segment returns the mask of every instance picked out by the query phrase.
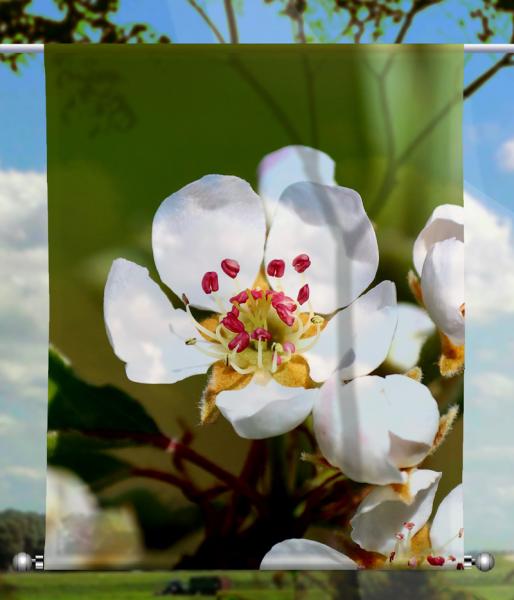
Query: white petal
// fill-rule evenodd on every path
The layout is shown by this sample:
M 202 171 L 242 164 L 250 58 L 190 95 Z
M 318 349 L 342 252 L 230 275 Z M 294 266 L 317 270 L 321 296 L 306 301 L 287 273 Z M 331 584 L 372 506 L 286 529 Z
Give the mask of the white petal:
M 464 282 L 464 243 L 454 239 L 450 239 L 434 244 L 428 254 L 424 264 L 421 279 L 421 284 L 424 303 L 427 310 L 437 327 L 447 335 L 454 344 L 459 345 L 464 344 L 465 330 L 465 319 L 461 312 L 461 306 L 465 303 Z
M 260 566 L 260 570 L 342 570 L 357 569 L 358 565 L 351 559 L 345 555 L 321 543 L 315 541 L 303 539 L 289 539 L 274 545 L 271 549 L 264 557 Z
M 464 541 L 463 537 L 459 537 L 459 533 L 462 529 L 464 524 L 463 519 L 463 487 L 461 483 L 451 491 L 443 500 L 439 506 L 433 521 L 430 531 L 430 537 L 433 550 L 435 555 L 442 555 L 446 557 L 451 554 L 456 557 L 458 562 L 463 562 L 464 550 Z
M 441 477 L 441 473 L 428 470 L 416 470 L 410 474 L 408 483 L 413 499 L 408 505 L 391 486 L 382 486 L 374 488 L 358 507 L 355 515 L 350 522 L 352 526 L 351 538 L 365 550 L 377 552 L 387 556 L 393 551 L 396 543 L 395 533 L 407 534 L 404 522 L 413 522 L 414 526 L 411 532 L 411 536 L 415 535 L 424 525 L 431 514 L 434 497 Z
M 399 369 L 405 371 L 411 368 L 417 364 L 422 346 L 434 330 L 434 325 L 427 312 L 414 304 L 402 302 L 397 304 L 398 322 L 387 359 L 391 363 Z
M 314 430 L 321 452 L 330 463 L 338 467 L 350 478 L 356 481 L 378 484 L 401 483 L 404 477 L 399 468 L 414 466 L 419 463 L 429 451 L 437 429 L 439 415 L 436 402 L 425 386 L 405 376 L 395 375 L 384 378 L 374 376 L 360 377 L 346 384 L 341 384 L 338 371 L 322 387 L 314 407 Z
M 302 285 L 302 279 L 291 265 L 294 258 L 300 254 L 306 253 L 311 258 L 311 265 L 304 274 L 310 288 L 310 299 L 315 311 L 326 314 L 351 303 L 367 288 L 375 276 L 378 265 L 378 248 L 374 229 L 365 211 L 359 194 L 351 189 L 303 182 L 290 185 L 281 196 L 269 234 L 265 252 L 266 263 L 273 259 L 283 259 L 286 263 L 286 271 L 278 283 L 293 297 Z M 273 286 L 276 281 L 271 278 Z
M 421 274 L 426 255 L 434 244 L 447 239 L 456 238 L 457 240 L 464 241 L 464 207 L 459 205 L 446 204 L 436 207 L 423 229 L 418 236 L 414 244 L 413 251 L 413 261 L 418 274 Z
M 234 295 L 234 281 L 222 272 L 220 266 L 223 259 L 232 259 L 238 261 L 241 269 L 238 276 L 239 288 L 244 289 L 251 286 L 257 277 L 262 260 L 265 235 L 265 220 L 261 200 L 246 181 L 232 176 L 208 175 L 186 186 L 163 201 L 154 217 L 152 239 L 155 262 L 161 278 L 179 297 L 185 292 L 192 305 L 209 310 L 218 310 L 211 294 L 204 294 L 201 285 L 202 276 L 207 272 L 214 271 L 218 273 L 220 294 L 226 298 Z
M 376 376 L 360 377 L 342 386 L 337 372 L 321 387 L 320 396 L 316 400 L 313 411 L 315 435 L 322 453 L 331 464 L 338 467 L 350 478 L 356 481 L 380 484 L 401 483 L 403 479 L 402 474 L 389 460 L 390 441 L 388 426 L 388 405 L 384 392 L 384 379 Z
M 307 390 L 303 388 L 284 387 L 272 379 L 263 384 L 255 378 L 243 389 L 221 392 L 217 398 L 216 403 L 221 412 L 231 423 L 239 436 L 249 439 L 263 439 L 279 435 L 290 431 L 303 422 L 311 411 L 315 397 L 319 391 L 315 389 Z
M 198 334 L 185 311 L 173 308 L 166 296 L 156 283 L 149 277 L 148 270 L 132 262 L 120 258 L 113 262 L 104 291 L 104 317 L 109 339 L 116 355 L 126 363 L 127 376 L 130 380 L 141 383 L 172 383 L 196 374 L 204 373 L 211 362 L 198 352 L 191 346 L 186 346 L 183 340 Z
M 392 375 L 385 378 L 385 391 L 389 407 L 388 418 L 391 442 L 390 451 L 390 460 L 399 468 L 413 467 L 420 463 L 426 456 L 432 447 L 435 436 L 438 430 L 440 416 L 437 403 L 426 386 L 408 377 L 400 375 Z
M 335 164 L 332 158 L 322 151 L 307 146 L 293 145 L 284 147 L 265 156 L 260 163 L 258 169 L 258 176 L 259 182 L 258 187 L 259 193 L 264 203 L 268 223 L 272 222 L 277 203 L 283 191 L 292 183 L 307 181 L 329 185 L 335 185 L 334 175 L 335 171 Z
M 326 380 L 337 368 L 340 372 L 340 377 L 345 380 L 368 374 L 381 364 L 386 357 L 395 329 L 397 320 L 396 303 L 396 289 L 392 282 L 384 281 L 360 297 L 348 307 L 334 315 L 322 332 L 315 346 L 304 354 L 309 364 L 311 378 L 318 382 Z

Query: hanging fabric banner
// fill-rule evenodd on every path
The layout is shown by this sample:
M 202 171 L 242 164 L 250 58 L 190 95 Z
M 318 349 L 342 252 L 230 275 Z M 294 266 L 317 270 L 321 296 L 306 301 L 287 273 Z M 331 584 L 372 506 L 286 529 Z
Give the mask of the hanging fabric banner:
M 46 568 L 169 567 L 180 569 L 250 569 L 463 568 L 462 439 L 465 300 L 464 296 L 461 131 L 463 48 L 456 46 L 48 46 L 45 51 L 48 139 L 50 317 Z

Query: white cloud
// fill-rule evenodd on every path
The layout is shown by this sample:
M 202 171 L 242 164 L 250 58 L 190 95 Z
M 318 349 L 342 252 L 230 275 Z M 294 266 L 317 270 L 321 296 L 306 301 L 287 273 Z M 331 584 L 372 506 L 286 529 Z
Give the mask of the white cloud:
M 466 316 L 472 323 L 489 321 L 507 314 L 514 314 L 514 245 L 512 220 L 503 214 L 499 214 L 483 202 L 469 193 L 465 193 L 466 295 Z
M 44 505 L 46 462 L 45 448 L 47 392 L 48 308 L 48 274 L 46 177 L 43 173 L 0 170 L 0 279 L 2 286 L 0 297 L 0 420 L 0 508 L 13 507 L 42 510 Z
M 46 177 L 43 173 L 0 170 L 0 279 L 2 283 L 2 293 L 0 297 L 0 327 L 2 334 L 0 341 L 0 404 L 15 403 L 35 399 L 46 403 L 46 387 L 48 320 L 48 274 Z
M 506 484 L 504 485 L 500 485 L 496 487 L 496 492 L 501 500 L 511 501 L 510 502 L 514 501 L 514 484 Z
M 511 138 L 502 144 L 498 153 L 498 159 L 500 167 L 502 170 L 510 172 L 514 171 L 514 138 Z
M 466 450 L 465 456 L 466 460 L 480 461 L 493 462 L 500 461 L 503 465 L 505 461 L 514 461 L 514 445 L 503 446 L 501 445 L 486 446 L 481 444 L 479 447 Z
M 7 414 L 0 414 L 0 435 L 4 436 L 11 433 L 16 430 L 18 423 L 16 419 Z
M 8 476 L 22 479 L 35 480 L 41 480 L 46 478 L 46 471 L 32 467 L 24 466 L 10 466 L 0 471 L 3 476 Z
M 473 390 L 471 395 L 475 404 L 482 406 L 486 404 L 491 408 L 491 402 L 495 401 L 495 408 L 497 408 L 498 402 L 505 402 L 510 405 L 514 396 L 514 378 L 502 372 L 490 371 L 484 371 L 472 376 L 471 383 Z

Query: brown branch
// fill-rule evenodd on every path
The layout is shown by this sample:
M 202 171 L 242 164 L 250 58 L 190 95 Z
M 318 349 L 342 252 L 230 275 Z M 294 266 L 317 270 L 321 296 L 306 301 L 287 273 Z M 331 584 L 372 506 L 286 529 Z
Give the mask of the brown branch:
M 467 86 L 464 90 L 464 99 L 468 98 L 472 95 L 479 89 L 500 70 L 505 67 L 514 65 L 514 57 L 510 54 L 505 54 L 504 56 Z M 512 31 L 510 39 L 510 43 L 514 43 L 514 14 L 512 17 Z
M 82 435 L 106 439 L 115 439 L 119 440 L 128 439 L 137 441 L 166 451 L 170 453 L 180 454 L 181 458 L 190 462 L 206 471 L 226 484 L 233 490 L 237 490 L 240 494 L 245 496 L 251 500 L 260 510 L 266 512 L 266 506 L 263 496 L 249 486 L 231 473 L 187 446 L 160 433 L 156 434 L 151 434 L 125 431 L 103 430 L 88 430 L 86 431 L 79 431 Z M 177 476 L 169 474 L 170 479 Z M 164 473 L 165 476 L 169 475 Z
M 468 98 L 472 95 L 499 71 L 503 68 L 509 66 L 514 66 L 513 58 L 513 54 L 506 54 L 488 69 L 479 76 L 472 82 L 466 86 L 463 93 L 464 99 Z
M 131 474 L 135 477 L 143 477 L 152 479 L 169 484 L 180 489 L 188 499 L 196 502 L 202 495 L 200 491 L 188 481 L 173 474 L 159 471 L 154 469 L 134 467 L 131 471 Z
M 255 505 L 262 509 L 266 509 L 263 497 L 257 491 L 253 489 L 240 479 L 189 447 L 175 441 L 171 440 L 168 449 L 169 452 L 180 453 L 183 459 L 187 460 L 208 472 L 227 484 L 231 489 L 236 490 L 253 501 Z
M 224 0 L 224 3 L 230 35 L 230 39 L 231 43 L 235 44 L 239 43 L 237 24 L 233 6 L 232 4 L 232 0 Z
M 210 18 L 206 12 L 201 6 L 197 4 L 196 0 L 188 0 L 189 4 L 193 7 L 202 18 L 214 34 L 220 43 L 226 43 L 226 42 L 221 33 L 215 24 Z
M 411 9 L 406 15 L 401 27 L 394 41 L 395 44 L 402 44 L 405 37 L 412 24 L 414 18 L 417 13 L 416 10 Z
M 435 4 L 439 4 L 442 0 L 413 0 L 412 6 L 409 11 L 405 14 L 405 18 L 399 31 L 394 41 L 395 44 L 401 44 L 411 26 L 415 16 L 419 13 Z
M 303 44 L 307 43 L 307 39 L 306 38 L 304 24 L 303 13 L 299 12 L 297 18 L 296 18 L 298 29 L 297 37 L 298 39 L 298 43 L 302 43 Z

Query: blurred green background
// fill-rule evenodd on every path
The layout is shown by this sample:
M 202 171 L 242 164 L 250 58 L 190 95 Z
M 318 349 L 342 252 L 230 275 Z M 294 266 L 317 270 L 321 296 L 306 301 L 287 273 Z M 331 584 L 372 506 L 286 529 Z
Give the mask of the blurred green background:
M 411 264 L 412 242 L 437 204 L 462 202 L 461 130 L 463 47 L 383 46 L 166 46 L 48 46 L 45 52 L 47 99 L 50 287 L 50 342 L 69 359 L 78 376 L 94 384 L 112 384 L 138 399 L 168 436 L 179 435 L 181 418 L 198 434 L 193 447 L 235 473 L 240 470 L 248 446 L 223 419 L 200 430 L 197 405 L 206 377 L 195 377 L 173 385 L 140 385 L 127 380 L 123 364 L 114 355 L 105 332 L 102 307 L 103 289 L 113 259 L 121 256 L 148 267 L 155 280 L 159 281 L 152 258 L 151 226 L 154 213 L 166 196 L 207 173 L 234 174 L 247 180 L 257 188 L 256 167 L 264 155 L 288 144 L 308 144 L 326 152 L 336 160 L 338 184 L 357 189 L 376 228 L 380 247 L 380 266 L 375 282 L 388 278 L 396 282 L 399 300 L 412 301 L 405 279 Z M 128 494 L 150 492 L 157 505 L 145 508 L 155 516 L 159 507 L 181 508 L 188 503 L 168 486 L 134 478 L 110 486 L 102 491 L 103 502 Z M 462 432 L 461 420 L 443 447 L 425 465 L 444 472 L 438 500 L 462 480 Z M 152 448 L 118 449 L 112 453 L 137 465 L 159 469 L 169 468 L 169 457 Z M 168 566 L 180 553 L 195 547 L 201 535 L 200 530 L 173 546 L 170 554 L 149 555 L 150 564 Z

